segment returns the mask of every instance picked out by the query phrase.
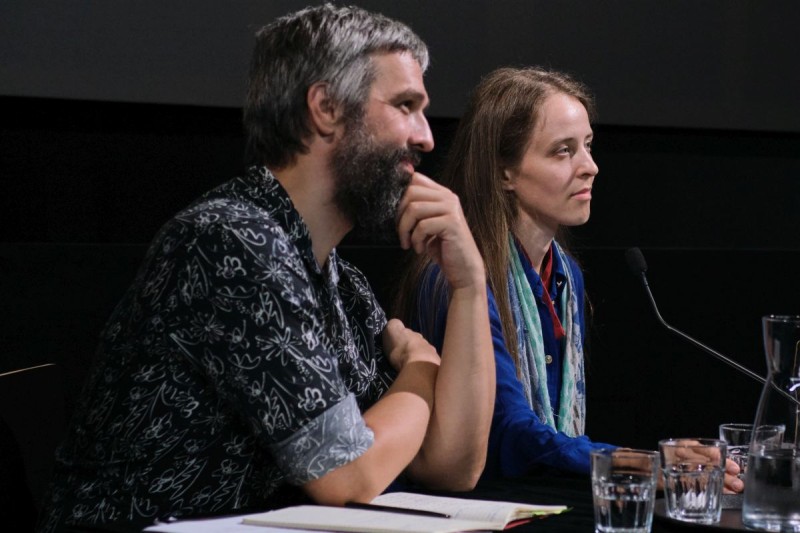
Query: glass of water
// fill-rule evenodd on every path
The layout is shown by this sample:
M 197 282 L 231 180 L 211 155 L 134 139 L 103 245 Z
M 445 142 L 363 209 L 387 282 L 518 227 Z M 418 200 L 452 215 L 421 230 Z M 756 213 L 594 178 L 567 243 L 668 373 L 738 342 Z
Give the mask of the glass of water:
M 697 439 L 668 439 L 658 442 L 664 479 L 664 494 L 668 516 L 674 519 L 703 524 L 714 524 L 719 522 L 721 515 L 721 505 L 727 447 L 724 441 L 716 439 L 695 438 Z
M 591 473 L 595 522 L 595 531 L 603 533 L 645 533 L 651 531 L 659 461 L 658 453 L 653 451 L 617 448 L 594 450 L 590 453 L 591 463 Z
M 727 454 L 728 458 L 734 461 L 740 468 L 739 478 L 743 480 L 747 466 L 748 452 L 753 434 L 753 424 L 739 423 L 727 423 L 719 425 L 719 438 L 727 443 Z M 761 425 L 759 429 L 760 440 L 765 440 L 775 442 L 779 448 L 782 441 L 785 429 L 785 425 Z

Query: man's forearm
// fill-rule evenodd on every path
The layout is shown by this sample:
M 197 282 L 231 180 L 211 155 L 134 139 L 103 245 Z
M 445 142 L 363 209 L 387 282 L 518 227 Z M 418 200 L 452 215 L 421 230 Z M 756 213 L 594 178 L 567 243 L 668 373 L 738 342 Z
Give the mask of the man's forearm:
M 434 362 L 412 361 L 405 364 L 387 393 L 363 415 L 366 423 L 375 433 L 375 442 L 360 458 L 304 485 L 305 490 L 318 504 L 341 505 L 349 501 L 368 502 L 382 492 L 406 467 L 416 455 L 425 437 L 434 402 L 434 390 L 438 366 Z

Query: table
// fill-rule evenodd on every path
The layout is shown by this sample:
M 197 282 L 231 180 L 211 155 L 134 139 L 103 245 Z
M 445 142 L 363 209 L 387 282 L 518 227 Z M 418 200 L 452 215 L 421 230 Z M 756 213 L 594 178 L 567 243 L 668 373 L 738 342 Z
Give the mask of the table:
M 571 508 L 568 512 L 523 524 L 512 529 L 512 533 L 555 533 L 564 532 L 577 533 L 594 531 L 594 520 L 590 479 L 586 476 L 580 476 L 560 473 L 512 479 L 482 481 L 475 490 L 464 493 L 451 493 L 426 491 L 430 494 L 489 500 L 507 501 L 548 505 L 565 505 Z M 712 533 L 719 533 L 740 530 L 736 521 L 738 511 L 723 511 L 723 523 L 718 526 L 705 526 L 678 522 L 655 515 L 653 523 L 652 533 L 681 533 L 705 531 Z M 122 526 L 105 527 L 75 528 L 70 533 L 138 533 Z M 663 507 L 663 500 L 655 503 Z
M 586 476 L 579 476 L 559 473 L 512 479 L 508 479 L 483 482 L 473 491 L 469 493 L 452 494 L 457 497 L 510 501 L 551 505 L 566 505 L 572 509 L 568 512 L 523 524 L 510 530 L 515 533 L 594 532 L 594 520 L 590 479 Z M 664 500 L 657 500 L 656 505 L 663 512 L 654 516 L 652 533 L 684 533 L 706 531 L 710 533 L 719 533 L 745 530 L 740 524 L 740 510 L 724 510 L 720 525 L 709 526 L 680 522 L 667 518 L 663 510 Z
M 565 474 L 548 474 L 515 479 L 506 479 L 481 482 L 476 489 L 468 493 L 452 494 L 459 497 L 541 504 L 546 505 L 565 505 L 571 508 L 568 512 L 527 523 L 516 527 L 511 530 L 516 533 L 536 532 L 540 533 L 561 532 L 594 532 L 594 520 L 590 478 Z

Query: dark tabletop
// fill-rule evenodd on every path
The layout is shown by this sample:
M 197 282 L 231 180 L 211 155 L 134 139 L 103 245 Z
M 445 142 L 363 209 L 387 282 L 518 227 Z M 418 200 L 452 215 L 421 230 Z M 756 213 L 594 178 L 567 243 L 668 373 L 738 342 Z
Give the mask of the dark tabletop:
M 460 497 L 549 505 L 565 505 L 571 508 L 568 512 L 523 524 L 512 529 L 514 533 L 594 532 L 594 519 L 592 503 L 591 484 L 588 476 L 573 476 L 560 473 L 521 478 L 482 482 L 473 492 L 454 495 Z M 652 532 L 657 533 L 707 532 L 714 533 L 745 530 L 741 525 L 739 509 L 723 509 L 720 525 L 708 526 L 679 522 L 666 517 L 663 500 L 659 491 L 654 517 Z
M 516 479 L 507 479 L 481 482 L 474 491 L 463 493 L 429 492 L 433 494 L 487 500 L 505 501 L 546 505 L 565 505 L 571 509 L 567 512 L 531 521 L 515 527 L 510 531 L 517 533 L 594 532 L 594 521 L 590 481 L 588 477 L 560 473 L 556 474 L 539 475 Z M 705 526 L 679 522 L 666 517 L 663 500 L 657 499 L 652 531 L 656 533 L 670 533 L 703 532 L 716 533 L 742 530 L 739 510 L 723 510 L 721 524 L 713 526 Z M 109 527 L 103 528 L 91 527 L 71 530 L 77 533 L 134 533 L 130 528 L 120 527 Z

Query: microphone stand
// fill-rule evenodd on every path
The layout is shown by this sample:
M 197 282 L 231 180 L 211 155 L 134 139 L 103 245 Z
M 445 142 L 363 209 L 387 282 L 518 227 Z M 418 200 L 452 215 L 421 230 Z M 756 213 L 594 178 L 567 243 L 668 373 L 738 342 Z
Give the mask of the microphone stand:
M 668 330 L 674 334 L 688 341 L 695 346 L 710 354 L 719 360 L 727 364 L 741 373 L 763 384 L 768 382 L 765 378 L 757 374 L 736 362 L 667 323 L 663 318 L 658 310 L 656 302 L 649 285 L 645 272 L 647 268 L 643 256 L 638 248 L 632 248 L 625 253 L 631 269 L 639 278 L 647 294 L 650 304 L 655 315 L 659 322 Z M 792 402 L 800 407 L 800 401 L 779 387 L 771 380 L 769 380 L 770 385 L 779 393 Z

